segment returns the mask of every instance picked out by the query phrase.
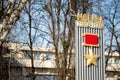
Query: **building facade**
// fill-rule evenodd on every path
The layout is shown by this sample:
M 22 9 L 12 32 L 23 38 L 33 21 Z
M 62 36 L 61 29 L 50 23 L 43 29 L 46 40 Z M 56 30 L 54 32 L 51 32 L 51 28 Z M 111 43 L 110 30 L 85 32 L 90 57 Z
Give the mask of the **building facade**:
M 29 55 L 28 54 L 30 53 L 30 49 L 29 46 L 21 46 L 20 44 L 16 43 L 9 43 L 7 44 L 9 52 L 9 53 L 4 55 L 4 56 L 6 59 L 7 60 L 6 63 L 9 69 L 8 72 L 8 76 L 9 76 L 8 80 L 31 80 L 30 78 L 31 64 L 31 60 Z M 37 47 L 33 47 L 33 54 L 34 62 L 35 72 L 36 80 L 56 80 L 57 73 L 56 75 L 55 71 L 56 66 L 55 63 L 55 58 L 54 51 L 55 53 L 54 49 L 50 48 Z M 106 63 L 105 68 L 106 72 L 105 76 L 105 80 L 120 80 L 120 56 L 118 52 L 114 52 L 109 54 L 106 52 L 105 53 L 105 60 L 106 58 L 105 65 Z M 73 59 L 73 64 L 71 65 L 75 65 L 75 63 Z
M 6 64 L 8 64 L 9 72 L 8 70 L 9 74 L 8 74 L 9 76 L 9 80 L 32 80 L 30 79 L 31 73 L 31 59 L 29 55 L 30 55 L 30 50 L 29 46 L 21 46 L 20 44 L 16 43 L 8 43 L 9 54 L 4 55 L 4 57 L 5 57 L 7 61 L 6 60 Z M 55 62 L 54 49 L 37 47 L 33 47 L 33 56 L 34 62 L 35 72 L 36 80 L 56 80 L 56 75 L 54 69 L 55 71 Z
M 105 66 L 106 70 L 106 76 L 105 74 L 106 80 L 120 80 L 120 56 L 118 52 L 116 51 L 114 52 L 109 54 L 106 52 L 105 51 L 106 60 L 105 64 L 106 62 L 106 68 Z

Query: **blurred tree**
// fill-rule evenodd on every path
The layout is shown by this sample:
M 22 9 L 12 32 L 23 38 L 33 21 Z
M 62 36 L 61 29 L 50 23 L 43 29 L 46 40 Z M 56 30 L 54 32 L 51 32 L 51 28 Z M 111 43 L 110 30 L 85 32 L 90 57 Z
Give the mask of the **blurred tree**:
M 3 60 L 4 48 L 3 44 L 5 41 L 5 39 L 10 30 L 13 26 L 14 24 L 18 19 L 19 15 L 21 11 L 25 5 L 27 1 L 28 0 L 0 0 L 0 78 L 1 80 L 5 80 L 6 76 L 4 66 L 4 58 Z
M 6 37 L 8 33 L 13 26 L 15 22 L 16 22 L 19 17 L 19 15 L 21 11 L 25 5 L 27 1 L 28 0 L 7 0 L 9 1 L 5 0 L 1 0 L 0 3 L 1 3 L 0 6 L 1 10 L 0 8 L 0 40 L 5 40 Z

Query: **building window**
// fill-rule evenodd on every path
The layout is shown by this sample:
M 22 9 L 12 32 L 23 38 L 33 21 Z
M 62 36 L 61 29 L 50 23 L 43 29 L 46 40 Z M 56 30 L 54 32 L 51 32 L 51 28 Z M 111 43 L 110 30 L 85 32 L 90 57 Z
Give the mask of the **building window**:
M 38 60 L 40 59 L 40 53 L 38 51 L 34 51 L 33 54 L 33 59 Z M 31 53 L 32 52 L 25 50 L 27 51 L 22 51 L 24 52 L 24 56 L 26 59 L 30 59 Z
M 52 58 L 52 54 L 47 52 L 45 58 L 47 60 L 53 59 Z
M 109 57 L 107 55 L 105 58 L 105 64 L 108 64 Z
M 115 58 L 115 63 L 118 64 L 120 63 L 120 58 Z
M 30 59 L 30 51 L 22 51 L 24 52 L 24 56 L 26 59 Z
M 107 77 L 114 77 L 115 75 L 115 73 L 113 72 L 108 72 L 107 75 Z
M 46 76 L 48 75 L 39 75 L 41 76 L 37 76 L 36 79 L 37 80 L 57 80 L 56 76 L 57 78 L 57 76 L 52 75 Z
M 39 60 L 40 58 L 40 52 L 37 51 L 32 54 L 34 54 L 34 58 L 35 60 Z

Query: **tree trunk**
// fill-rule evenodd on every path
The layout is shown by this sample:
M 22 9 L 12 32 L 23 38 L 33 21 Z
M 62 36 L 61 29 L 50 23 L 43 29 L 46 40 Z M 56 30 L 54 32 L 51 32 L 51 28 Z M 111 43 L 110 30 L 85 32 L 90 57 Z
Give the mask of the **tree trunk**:
M 15 4 L 14 0 L 10 1 L 12 0 L 8 0 L 8 4 L 4 10 L 3 8 L 3 4 L 4 0 L 0 0 L 0 80 L 7 80 L 3 78 L 8 76 L 5 75 L 5 71 L 4 67 L 5 69 L 4 63 L 4 59 L 3 54 L 5 53 L 4 48 L 2 45 L 2 44 L 5 40 L 7 35 L 11 29 L 13 25 L 14 25 L 18 18 L 21 11 L 24 7 L 27 1 L 28 0 L 20 0 L 18 4 L 14 10 L 13 11 L 13 7 L 11 6 L 15 5 Z
M 25 4 L 26 4 L 27 0 L 21 0 L 19 3 L 16 9 L 13 10 L 12 12 L 11 8 L 8 7 L 5 9 L 4 10 L 1 10 L 1 12 L 0 12 L 0 45 L 1 45 L 1 40 L 5 40 L 5 39 L 8 33 L 8 34 L 14 24 L 17 20 L 21 11 L 24 8 Z M 11 3 L 10 1 L 8 3 L 10 2 L 11 3 L 11 5 L 14 5 L 14 3 Z M 1 6 L 2 6 L 2 3 L 1 3 Z M 7 5 L 10 6 L 10 4 Z M 2 1 L 1 2 L 2 2 Z M 10 12 L 11 11 L 11 12 Z

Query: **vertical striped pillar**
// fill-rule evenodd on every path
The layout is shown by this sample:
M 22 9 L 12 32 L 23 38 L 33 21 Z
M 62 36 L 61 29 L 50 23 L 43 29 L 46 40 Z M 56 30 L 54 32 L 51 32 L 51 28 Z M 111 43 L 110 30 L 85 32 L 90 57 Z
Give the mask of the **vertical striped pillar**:
M 76 24 L 75 30 L 76 46 L 76 80 L 105 80 L 104 78 L 105 72 L 105 68 L 104 70 L 105 65 L 104 62 L 105 64 L 104 55 L 104 49 L 103 44 L 104 46 L 103 41 L 103 30 L 102 28 L 88 27 L 82 27 L 77 25 L 77 21 Z M 93 47 L 92 50 L 94 54 L 99 56 L 100 57 L 96 60 L 97 66 L 91 65 L 87 66 L 86 64 L 86 60 L 84 56 L 85 54 L 89 54 L 89 50 L 90 46 L 85 46 L 83 45 L 84 41 L 84 33 L 88 33 L 97 34 L 99 35 L 99 46 L 97 47 Z

